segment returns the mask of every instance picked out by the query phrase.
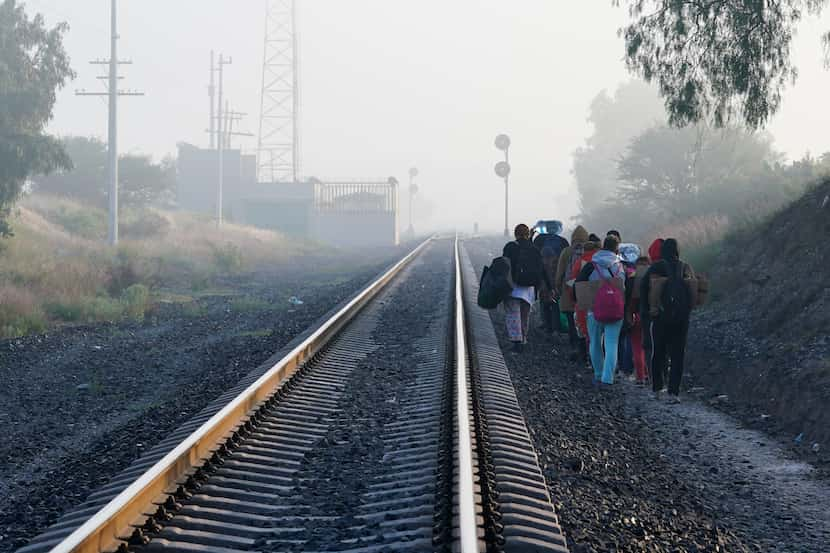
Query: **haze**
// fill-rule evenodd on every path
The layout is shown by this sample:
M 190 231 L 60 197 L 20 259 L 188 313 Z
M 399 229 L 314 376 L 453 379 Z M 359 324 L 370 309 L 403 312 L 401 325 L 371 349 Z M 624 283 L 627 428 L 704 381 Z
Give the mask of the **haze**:
M 502 186 L 491 169 L 500 156 L 491 143 L 498 132 L 507 132 L 513 138 L 511 220 L 531 222 L 546 217 L 568 218 L 577 212 L 571 173 L 571 154 L 591 132 L 585 120 L 590 101 L 602 88 L 611 91 L 630 78 L 624 69 L 622 43 L 615 31 L 626 21 L 626 11 L 603 2 L 455 0 L 407 2 L 383 0 L 313 0 L 300 4 L 302 115 L 302 175 L 337 178 L 397 176 L 403 182 L 411 164 L 420 168 L 419 218 L 423 227 L 469 229 L 475 220 L 488 229 L 501 229 Z M 174 156 L 177 141 L 206 145 L 208 64 L 210 49 L 234 57 L 228 72 L 228 96 L 234 108 L 249 114 L 243 128 L 256 134 L 259 110 L 264 2 L 259 0 L 135 0 L 120 3 L 121 57 L 135 62 L 124 70 L 123 87 L 146 91 L 147 97 L 122 100 L 120 131 L 122 151 Z M 65 42 L 79 77 L 60 94 L 51 131 L 61 135 L 106 135 L 106 106 L 102 100 L 74 96 L 75 88 L 100 89 L 99 66 L 88 65 L 87 60 L 108 57 L 108 2 L 101 0 L 27 0 L 28 10 L 45 14 L 50 24 L 65 20 L 71 27 Z M 830 28 L 830 14 L 804 23 L 794 48 L 794 59 L 801 72 L 798 84 L 786 92 L 783 108 L 770 127 L 777 148 L 794 157 L 828 150 L 824 130 L 830 126 L 830 111 L 822 108 L 830 91 L 830 73 L 822 68 L 819 30 Z M 253 148 L 256 140 L 250 138 L 242 147 Z

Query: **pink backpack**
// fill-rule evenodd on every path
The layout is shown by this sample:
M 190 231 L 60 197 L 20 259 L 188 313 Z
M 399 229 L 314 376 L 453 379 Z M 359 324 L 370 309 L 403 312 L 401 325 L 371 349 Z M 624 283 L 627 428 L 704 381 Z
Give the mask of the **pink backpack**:
M 602 283 L 593 304 L 593 316 L 598 322 L 605 323 L 615 323 L 621 321 L 624 317 L 624 306 L 625 308 L 624 294 L 612 281 L 613 275 L 609 278 L 604 278 L 599 274 L 600 269 L 598 265 L 594 264 L 594 269 L 601 278 Z

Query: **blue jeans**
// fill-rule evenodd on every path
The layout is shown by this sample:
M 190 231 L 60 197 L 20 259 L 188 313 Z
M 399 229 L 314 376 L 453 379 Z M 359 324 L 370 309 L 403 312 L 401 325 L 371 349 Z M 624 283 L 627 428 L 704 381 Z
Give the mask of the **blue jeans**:
M 623 320 L 613 323 L 602 323 L 595 320 L 592 312 L 588 312 L 587 321 L 590 340 L 590 355 L 595 379 L 607 384 L 613 384 L 618 355 L 618 346 Z M 603 339 L 605 352 L 603 355 Z

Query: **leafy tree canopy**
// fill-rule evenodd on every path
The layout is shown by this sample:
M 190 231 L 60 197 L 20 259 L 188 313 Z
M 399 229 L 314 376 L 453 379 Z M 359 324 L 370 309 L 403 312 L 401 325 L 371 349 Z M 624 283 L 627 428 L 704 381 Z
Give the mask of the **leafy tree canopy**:
M 59 171 L 47 176 L 34 177 L 33 182 L 35 191 L 71 198 L 102 207 L 106 206 L 108 193 L 107 182 L 107 148 L 105 143 L 94 137 L 73 136 L 63 139 L 62 144 L 72 163 L 72 168 Z M 158 163 L 153 162 L 150 156 L 137 154 L 126 154 L 119 157 L 119 202 L 122 206 L 139 207 L 155 204 L 171 203 L 175 184 L 175 162 L 171 159 L 165 159 Z
M 639 81 L 632 81 L 620 86 L 611 97 L 606 91 L 600 92 L 591 102 L 587 119 L 594 131 L 584 144 L 573 153 L 573 173 L 579 194 L 583 213 L 588 213 L 600 206 L 610 196 L 615 194 L 618 186 L 616 162 L 625 152 L 630 141 L 642 131 L 659 122 L 665 120 L 665 114 L 656 91 L 651 87 Z
M 46 28 L 42 16 L 38 15 L 30 19 L 16 0 L 4 0 L 0 5 L 0 238 L 12 234 L 7 219 L 12 205 L 17 199 L 24 183 L 31 175 L 48 173 L 57 168 L 71 166 L 58 140 L 44 133 L 45 126 L 51 120 L 57 92 L 74 74 L 63 46 L 63 35 L 68 27 L 63 23 L 51 29 Z
M 709 120 L 720 128 L 738 120 L 751 129 L 762 127 L 779 108 L 783 89 L 797 78 L 797 69 L 791 62 L 791 43 L 798 24 L 806 13 L 818 14 L 829 0 L 628 0 L 632 22 L 620 31 L 626 46 L 626 62 L 629 69 L 649 82 L 656 81 L 672 124 L 678 127 Z M 830 63 L 830 31 L 823 38 Z

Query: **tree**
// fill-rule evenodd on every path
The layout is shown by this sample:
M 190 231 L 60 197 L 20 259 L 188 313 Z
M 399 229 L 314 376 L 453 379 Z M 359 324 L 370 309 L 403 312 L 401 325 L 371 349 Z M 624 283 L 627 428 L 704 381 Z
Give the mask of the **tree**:
M 632 81 L 619 87 L 611 98 L 606 91 L 600 92 L 591 103 L 587 121 L 593 126 L 593 133 L 586 141 L 585 145 L 574 152 L 572 173 L 576 182 L 583 214 L 589 214 L 601 206 L 605 200 L 616 192 L 618 186 L 616 162 L 624 153 L 630 141 L 642 131 L 665 118 L 658 96 L 653 89 L 639 81 Z
M 783 163 L 782 156 L 772 148 L 772 139 L 766 134 L 733 127 L 717 130 L 697 126 L 678 129 L 662 125 L 648 129 L 633 140 L 624 157 L 619 160 L 619 203 L 637 209 L 641 216 L 656 225 L 702 215 L 722 215 L 732 218 L 740 215 L 750 204 L 760 202 L 771 207 L 782 205 L 797 190 L 801 190 L 818 173 L 819 165 L 809 157 L 788 165 Z
M 97 138 L 73 136 L 62 139 L 63 146 L 72 162 L 72 168 L 58 171 L 50 175 L 33 178 L 34 189 L 39 192 L 65 197 L 89 203 L 104 208 L 107 203 L 108 192 L 107 183 L 107 148 L 105 143 Z M 167 158 L 158 163 L 154 163 L 150 156 L 139 154 L 126 154 L 119 157 L 119 204 L 128 207 L 140 207 L 155 203 L 171 203 L 175 184 L 175 161 Z
M 63 23 L 51 29 L 45 29 L 43 17 L 39 15 L 29 20 L 22 6 L 18 6 L 15 0 L 4 0 L 0 6 L 0 238 L 12 235 L 8 220 L 11 207 L 18 198 L 25 182 L 31 175 L 48 173 L 58 168 L 71 166 L 69 160 L 58 141 L 44 133 L 45 126 L 51 120 L 57 92 L 74 74 L 63 46 L 63 35 L 68 27 Z
M 34 190 L 53 195 L 71 198 L 82 202 L 102 207 L 106 205 L 107 190 L 106 186 L 107 178 L 107 145 L 102 141 L 93 137 L 72 136 L 62 139 L 62 145 L 71 161 L 71 167 L 58 170 L 49 175 L 34 176 L 32 180 Z
M 649 82 L 656 80 L 672 125 L 679 126 L 709 121 L 720 127 L 739 121 L 752 129 L 762 127 L 779 108 L 783 89 L 796 79 L 798 73 L 791 60 L 791 43 L 797 26 L 805 12 L 819 14 L 830 0 L 629 0 L 629 10 L 633 21 L 621 31 L 626 47 L 626 62 L 629 69 Z M 823 37 L 830 64 L 830 31 Z

